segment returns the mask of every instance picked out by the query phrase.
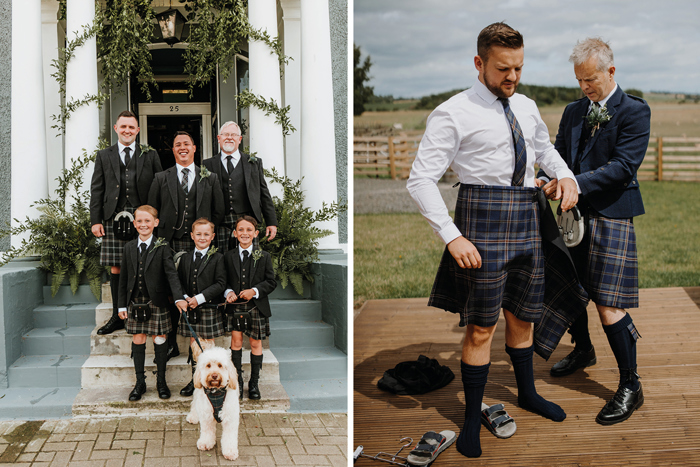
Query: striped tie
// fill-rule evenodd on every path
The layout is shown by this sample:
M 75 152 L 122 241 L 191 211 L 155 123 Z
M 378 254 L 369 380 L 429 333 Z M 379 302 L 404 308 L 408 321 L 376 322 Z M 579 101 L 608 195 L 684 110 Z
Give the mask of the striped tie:
M 189 185 L 188 180 L 189 169 L 187 168 L 183 168 L 182 171 L 182 177 L 181 186 L 185 193 L 186 194 L 188 194 Z
M 523 186 L 526 169 L 526 163 L 527 155 L 522 131 L 515 117 L 510 108 L 508 98 L 497 98 L 501 101 L 506 116 L 510 125 L 515 149 L 515 164 L 512 182 L 512 186 Z

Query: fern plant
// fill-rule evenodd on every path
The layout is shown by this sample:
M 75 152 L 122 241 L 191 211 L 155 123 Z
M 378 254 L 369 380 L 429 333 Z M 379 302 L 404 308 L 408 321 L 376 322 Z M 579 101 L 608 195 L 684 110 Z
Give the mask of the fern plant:
M 321 210 L 315 211 L 308 207 L 304 206 L 304 194 L 301 188 L 301 180 L 293 181 L 289 177 L 279 175 L 273 167 L 271 171 L 265 170 L 265 174 L 274 183 L 280 183 L 283 187 L 283 198 L 273 197 L 278 224 L 276 237 L 271 242 L 263 238 L 260 242 L 261 248 L 271 254 L 274 271 L 284 289 L 290 282 L 299 295 L 303 295 L 303 279 L 313 282 L 313 276 L 311 272 L 311 264 L 318 259 L 318 240 L 331 234 L 331 230 L 326 230 L 313 226 L 317 222 L 328 221 L 337 217 L 338 213 L 347 209 L 347 205 L 339 205 L 336 201 L 329 205 L 323 202 Z M 263 232 L 266 226 L 262 225 L 258 228 Z
M 89 193 L 82 189 L 84 170 L 90 162 L 94 161 L 97 151 L 107 146 L 106 141 L 101 141 L 99 147 L 91 155 L 84 151 L 82 157 L 74 160 L 70 169 L 64 169 L 61 176 L 57 178 L 58 184 L 55 197 L 38 200 L 33 204 L 41 214 L 34 220 L 28 217 L 22 222 L 16 219 L 17 226 L 0 229 L 0 237 L 29 233 L 28 238 L 23 239 L 20 245 L 3 252 L 0 262 L 0 267 L 15 258 L 33 254 L 40 256 L 41 269 L 53 274 L 51 288 L 52 296 L 56 295 L 65 277 L 68 277 L 72 293 L 76 294 L 80 281 L 80 275 L 84 274 L 95 297 L 100 300 L 102 278 L 106 268 L 100 265 L 100 244 L 92 234 L 89 212 Z

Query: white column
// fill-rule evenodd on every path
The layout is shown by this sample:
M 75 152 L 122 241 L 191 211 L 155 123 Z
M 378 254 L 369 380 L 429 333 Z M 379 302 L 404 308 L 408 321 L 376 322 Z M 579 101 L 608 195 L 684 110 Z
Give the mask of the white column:
M 307 205 L 317 211 L 324 201 L 328 204 L 337 200 L 335 146 L 329 15 L 328 0 L 301 0 L 301 174 L 304 178 L 302 184 Z M 333 230 L 333 234 L 319 240 L 319 249 L 339 249 L 338 226 L 337 219 L 316 224 L 319 228 Z
M 265 112 L 251 105 L 249 116 L 250 151 L 256 152 L 264 161 L 265 166 L 268 170 L 274 167 L 280 175 L 286 175 L 282 126 L 274 122 L 276 117 L 272 114 L 266 116 Z M 249 56 L 250 92 L 264 98 L 269 102 L 272 98 L 280 107 L 282 103 L 281 92 L 280 70 L 277 55 L 272 53 L 268 45 L 263 42 L 250 39 L 249 48 Z M 248 3 L 249 20 L 253 28 L 265 30 L 273 39 L 277 36 L 277 21 L 276 0 L 256 0 Z M 280 184 L 268 184 L 270 191 L 273 196 L 281 197 L 284 192 Z
M 292 58 L 285 67 L 283 78 L 283 106 L 290 106 L 289 116 L 291 123 L 298 131 L 288 134 L 285 138 L 285 156 L 287 176 L 295 180 L 301 179 L 301 162 L 300 158 L 301 150 L 301 40 L 301 19 L 300 0 L 279 0 L 283 10 L 284 36 L 284 54 Z
M 84 148 L 89 154 L 97 147 L 99 135 L 99 109 L 95 102 L 78 107 L 70 116 L 66 123 L 65 142 L 65 168 L 71 168 L 73 160 L 81 158 Z M 66 102 L 81 100 L 90 95 L 96 95 L 98 91 L 96 50 L 96 41 L 94 35 L 74 51 L 76 55 L 67 62 L 66 79 Z M 95 14 L 95 4 L 93 0 L 67 0 L 66 27 L 66 37 L 68 44 L 78 36 L 83 34 L 83 25 L 92 25 Z M 94 167 L 92 163 L 84 172 L 83 189 L 89 189 L 90 182 Z
M 34 218 L 38 216 L 38 211 L 29 205 L 48 195 L 48 184 L 46 150 L 46 130 L 44 116 L 44 89 L 42 63 L 41 0 L 12 0 L 12 35 L 11 144 L 11 217 L 22 220 L 27 216 Z M 12 236 L 11 246 L 19 246 L 24 236 Z M 12 225 L 17 226 L 13 219 Z
M 52 65 L 52 60 L 58 60 L 59 43 L 62 48 L 65 34 L 57 19 L 59 3 L 53 0 L 42 0 L 42 28 L 44 91 L 47 158 L 49 193 L 53 194 L 58 186 L 56 178 L 60 176 L 63 168 L 63 136 L 60 131 L 51 127 L 57 123 L 52 119 L 52 115 L 60 115 L 60 110 L 61 99 L 59 83 L 50 75 L 57 70 Z

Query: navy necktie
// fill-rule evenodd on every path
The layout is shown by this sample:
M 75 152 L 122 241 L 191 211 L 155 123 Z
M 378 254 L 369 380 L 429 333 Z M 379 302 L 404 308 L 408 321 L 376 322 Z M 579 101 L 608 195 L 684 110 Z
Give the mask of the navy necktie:
M 509 100 L 506 98 L 498 98 L 502 104 L 511 129 L 515 150 L 515 164 L 512 182 L 512 186 L 523 186 L 526 169 L 527 154 L 522 131 L 509 105 Z

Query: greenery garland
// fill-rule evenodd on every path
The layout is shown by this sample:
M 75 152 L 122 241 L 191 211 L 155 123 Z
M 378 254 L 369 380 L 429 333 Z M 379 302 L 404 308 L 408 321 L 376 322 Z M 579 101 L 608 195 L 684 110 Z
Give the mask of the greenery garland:
M 268 102 L 262 97 L 255 95 L 248 90 L 244 90 L 236 96 L 236 99 L 240 108 L 246 108 L 252 105 L 264 111 L 267 116 L 273 113 L 276 117 L 275 122 L 281 125 L 283 130 L 283 135 L 286 136 L 291 132 L 297 131 L 291 123 L 288 114 L 290 107 L 289 105 L 283 108 L 279 107 L 273 98 Z

